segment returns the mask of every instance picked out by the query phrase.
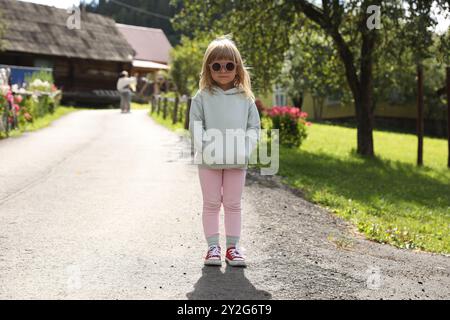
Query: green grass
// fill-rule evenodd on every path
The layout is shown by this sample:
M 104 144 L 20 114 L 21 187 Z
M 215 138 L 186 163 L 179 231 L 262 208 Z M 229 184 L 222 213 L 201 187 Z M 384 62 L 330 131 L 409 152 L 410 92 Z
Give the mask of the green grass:
M 153 118 L 156 122 L 162 125 L 171 130 L 184 129 L 184 122 L 178 122 L 174 124 L 172 122 L 172 110 L 169 106 L 169 109 L 167 113 L 166 119 L 163 119 L 163 113 L 161 109 L 159 114 L 158 115 L 156 111 L 152 113 L 150 112 L 150 108 L 151 107 L 147 106 L 149 109 L 148 115 Z
M 309 135 L 302 146 L 296 150 L 280 148 L 280 168 L 279 173 L 287 183 L 302 190 L 308 200 L 319 204 L 351 222 L 370 239 L 404 248 L 416 249 L 439 253 L 450 253 L 450 171 L 447 167 L 447 141 L 442 139 L 424 138 L 424 168 L 415 166 L 417 142 L 415 135 L 374 131 L 374 142 L 377 159 L 366 159 L 355 154 L 354 149 L 356 142 L 356 130 L 333 125 L 313 124 L 308 130 Z
M 150 109 L 150 105 L 149 104 L 141 103 L 137 103 L 133 102 L 131 105 L 131 110 L 141 110 Z
M 69 106 L 58 106 L 53 114 L 47 114 L 44 116 L 36 119 L 30 123 L 26 123 L 18 129 L 13 130 L 9 132 L 9 137 L 15 137 L 20 136 L 24 132 L 28 132 L 37 130 L 48 126 L 55 120 L 69 113 L 83 109 L 81 108 L 77 108 Z M 0 139 L 6 138 L 5 133 L 0 134 Z

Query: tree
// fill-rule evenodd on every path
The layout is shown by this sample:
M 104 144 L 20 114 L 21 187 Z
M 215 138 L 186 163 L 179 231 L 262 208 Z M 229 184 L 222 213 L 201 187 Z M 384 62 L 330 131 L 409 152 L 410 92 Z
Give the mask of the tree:
M 233 33 L 242 50 L 253 66 L 258 85 L 266 89 L 281 69 L 284 58 L 284 53 L 290 46 L 289 40 L 291 33 L 298 32 L 297 28 L 301 28 L 301 22 L 305 17 L 319 26 L 324 33 L 332 39 L 338 55 L 344 67 L 344 74 L 354 102 L 357 125 L 357 153 L 366 156 L 374 156 L 373 137 L 372 133 L 374 122 L 374 76 L 373 71 L 375 50 L 382 50 L 387 41 L 383 41 L 378 22 L 379 14 L 383 11 L 383 17 L 400 24 L 410 12 L 415 10 L 415 6 L 404 7 L 405 1 L 397 0 L 384 1 L 380 0 L 322 0 L 321 5 L 305 0 L 268 1 L 264 0 L 243 1 L 211 0 L 194 0 L 184 3 L 184 9 L 174 18 L 175 28 L 192 31 L 201 30 L 221 30 L 225 33 Z M 433 2 L 442 10 L 449 10 L 447 0 L 441 0 Z M 223 14 L 227 19 L 216 19 Z
M 185 36 L 182 36 L 180 44 L 173 48 L 170 54 L 171 57 L 170 62 L 170 77 L 175 84 L 177 93 L 183 95 L 193 95 L 199 83 L 199 76 L 201 68 L 203 56 L 209 42 L 212 38 L 211 36 L 200 39 L 192 40 Z
M 442 89 L 442 94 L 446 93 L 447 101 L 447 123 L 448 145 L 448 163 L 447 165 L 450 170 L 450 53 L 449 55 L 450 49 L 450 27 L 445 34 L 444 32 L 440 38 L 439 46 L 437 51 L 438 53 L 438 60 L 444 64 L 442 65 L 446 65 L 446 85 Z
M 437 23 L 431 16 L 432 7 L 434 0 L 409 0 L 405 3 L 413 10 L 409 10 L 410 14 L 406 19 L 406 23 L 402 29 L 402 33 L 405 39 L 409 42 L 408 45 L 412 49 L 413 53 L 414 61 L 417 67 L 417 128 L 418 142 L 417 165 L 423 165 L 423 146 L 424 124 L 423 110 L 424 108 L 424 81 L 423 64 L 424 60 L 430 57 L 430 49 L 433 43 L 433 33 L 430 29 L 434 27 Z M 421 41 L 417 41 L 417 39 L 421 39 Z
M 313 101 L 314 119 L 321 119 L 324 103 L 327 97 L 334 96 L 340 98 L 341 102 L 345 101 L 349 91 L 345 84 L 345 80 L 343 77 L 343 65 L 337 57 L 335 49 L 330 38 L 314 25 L 306 20 L 303 25 L 302 32 L 295 33 L 291 38 L 291 45 L 286 54 L 286 60 L 279 81 L 287 90 L 288 95 L 295 101 L 297 97 L 302 97 L 306 91 L 311 95 Z M 309 30 L 305 33 L 306 28 Z
M 125 24 L 149 27 L 162 29 L 168 38 L 169 42 L 173 45 L 178 44 L 180 39 L 180 32 L 174 31 L 170 20 L 182 7 L 172 6 L 169 1 L 149 0 L 107 0 L 91 1 L 85 6 L 87 11 L 104 15 L 113 18 L 116 22 Z

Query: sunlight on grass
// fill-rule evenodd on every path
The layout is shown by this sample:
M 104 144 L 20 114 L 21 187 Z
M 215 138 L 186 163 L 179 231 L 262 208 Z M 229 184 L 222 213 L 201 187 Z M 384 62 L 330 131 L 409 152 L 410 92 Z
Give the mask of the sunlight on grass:
M 184 120 L 186 107 L 184 103 L 179 105 L 178 117 L 183 121 L 179 121 L 174 124 L 173 123 L 172 118 L 174 109 L 174 103 L 170 102 L 168 104 L 166 119 L 163 118 L 163 113 L 162 106 L 159 113 L 155 110 L 152 114 L 151 111 L 149 104 L 148 106 L 148 110 L 149 108 L 148 114 L 153 120 L 171 130 L 184 129 Z
M 353 153 L 356 143 L 356 129 L 342 127 L 331 125 L 315 124 L 308 128 L 309 136 L 299 150 L 280 148 L 280 175 L 284 176 L 287 183 L 303 190 L 308 199 L 318 203 L 355 224 L 359 230 L 371 239 L 392 244 L 402 248 L 419 249 L 435 252 L 450 253 L 450 170 L 446 168 L 447 154 L 447 141 L 443 139 L 424 138 L 424 157 L 425 167 L 420 168 L 415 165 L 417 141 L 414 135 L 374 131 L 375 151 L 379 158 L 368 160 Z
M 343 127 L 333 125 L 315 124 L 308 128 L 309 136 L 301 147 L 302 150 L 313 152 L 325 152 L 330 155 L 332 154 L 342 158 L 350 158 L 352 149 L 356 149 L 356 129 Z M 382 131 L 374 131 L 374 145 L 375 153 L 379 158 L 389 160 L 399 161 L 412 164 L 416 164 L 417 154 L 417 137 L 412 134 L 393 133 Z M 441 169 L 446 168 L 447 160 L 447 140 L 443 139 L 424 137 L 424 165 L 433 168 Z
M 131 105 L 131 110 L 143 110 L 150 109 L 150 105 L 149 104 L 141 103 L 137 103 L 133 102 Z
M 150 112 L 148 112 L 149 116 L 158 123 L 164 126 L 169 129 L 174 130 L 180 129 L 184 129 L 184 124 L 180 122 L 178 122 L 174 124 L 173 125 L 172 120 L 169 115 L 164 120 L 163 117 L 162 112 L 158 115 L 155 111 L 152 115 Z

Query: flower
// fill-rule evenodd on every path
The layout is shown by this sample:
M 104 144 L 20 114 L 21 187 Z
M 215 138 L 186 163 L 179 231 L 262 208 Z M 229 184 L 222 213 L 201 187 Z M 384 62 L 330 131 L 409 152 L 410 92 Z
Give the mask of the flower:
M 14 100 L 15 100 L 16 103 L 19 104 L 23 101 L 23 99 L 21 95 L 16 95 Z
M 297 118 L 300 117 L 300 110 L 297 108 L 291 108 L 288 110 L 287 111 L 293 118 Z
M 300 108 L 288 106 L 274 106 L 266 113 L 271 117 L 284 116 L 288 116 L 294 120 L 298 120 L 299 118 L 303 118 L 307 116 L 307 112 L 301 112 Z
M 6 94 L 5 97 L 8 102 L 13 103 L 14 101 L 14 97 L 10 89 L 9 89 Z
M 52 88 L 52 84 L 47 81 L 43 81 L 40 79 L 34 79 L 29 85 L 29 89 L 32 91 L 36 91 L 49 92 Z

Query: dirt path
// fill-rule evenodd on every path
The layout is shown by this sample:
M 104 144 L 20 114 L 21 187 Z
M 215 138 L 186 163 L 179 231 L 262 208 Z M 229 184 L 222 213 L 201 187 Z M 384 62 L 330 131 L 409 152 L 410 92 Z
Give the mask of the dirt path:
M 54 122 L 50 127 L 0 142 L 0 298 L 63 299 L 257 299 L 363 298 L 442 299 L 450 297 L 450 257 L 405 251 L 367 241 L 353 234 L 345 223 L 279 185 L 276 178 L 262 178 L 255 172 L 249 172 L 243 201 L 243 243 L 250 266 L 246 269 L 206 268 L 201 264 L 205 249 L 201 223 L 201 195 L 196 166 L 178 159 L 174 153 L 185 146 L 176 135 L 155 123 L 141 109 L 125 115 L 116 110 L 86 110 L 69 114 Z M 354 245 L 346 250 L 338 248 L 328 240 L 329 235 L 351 237 Z

